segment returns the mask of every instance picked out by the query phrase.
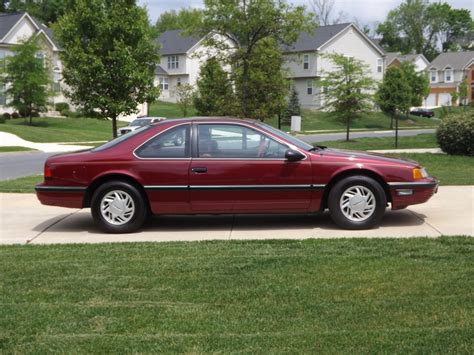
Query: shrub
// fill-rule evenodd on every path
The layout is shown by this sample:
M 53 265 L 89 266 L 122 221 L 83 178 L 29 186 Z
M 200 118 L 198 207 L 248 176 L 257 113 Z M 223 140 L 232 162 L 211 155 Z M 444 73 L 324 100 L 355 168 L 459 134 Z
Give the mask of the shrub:
M 60 102 L 55 104 L 55 110 L 61 112 L 66 110 L 70 110 L 69 104 L 64 102 Z
M 474 156 L 474 113 L 470 113 L 468 114 L 454 114 L 447 116 L 437 129 L 436 137 L 440 148 L 445 152 L 452 155 L 463 155 Z
M 19 113 L 17 112 L 13 112 L 11 116 L 13 119 L 17 119 L 21 117 Z
M 11 114 L 7 112 L 4 112 L 6 113 L 2 113 L 4 114 L 2 115 L 5 120 L 7 120 L 11 119 Z

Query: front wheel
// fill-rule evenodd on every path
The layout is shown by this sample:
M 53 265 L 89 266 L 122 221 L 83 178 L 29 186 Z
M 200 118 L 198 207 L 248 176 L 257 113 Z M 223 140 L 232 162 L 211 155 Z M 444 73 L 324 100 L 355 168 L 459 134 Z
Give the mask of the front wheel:
M 371 178 L 366 176 L 351 176 L 341 180 L 334 185 L 330 191 L 329 196 L 328 205 L 331 217 L 338 226 L 345 229 L 369 229 L 379 224 L 384 214 L 387 202 L 385 192 L 378 182 Z
M 105 231 L 109 233 L 128 233 L 136 231 L 142 225 L 146 218 L 147 214 L 147 208 L 143 197 L 136 187 L 128 183 L 120 181 L 111 181 L 100 186 L 94 193 L 92 198 L 91 209 L 92 215 L 97 224 Z

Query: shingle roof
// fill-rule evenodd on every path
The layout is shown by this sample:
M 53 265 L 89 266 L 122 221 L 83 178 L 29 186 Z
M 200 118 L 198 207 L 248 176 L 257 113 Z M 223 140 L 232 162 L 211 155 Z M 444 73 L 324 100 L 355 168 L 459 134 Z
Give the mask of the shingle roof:
M 20 12 L 18 13 L 0 13 L 0 40 L 2 39 L 20 19 L 24 14 L 24 12 Z
M 464 52 L 450 52 L 442 53 L 435 58 L 431 64 L 427 69 L 435 68 L 440 70 L 445 68 L 445 67 L 449 66 L 453 69 L 461 70 L 465 68 L 470 62 L 474 60 L 474 51 L 466 51 Z
M 318 27 L 311 32 L 302 32 L 296 42 L 289 46 L 285 45 L 281 46 L 282 51 L 287 52 L 297 52 L 312 51 L 316 50 L 336 35 L 346 28 L 352 24 L 349 23 L 339 24 L 326 26 L 322 26 Z
M 168 73 L 161 65 L 157 65 L 155 70 L 155 74 L 158 75 L 168 75 Z
M 407 61 L 412 62 L 416 60 L 421 54 L 410 54 L 402 55 L 401 53 L 397 52 L 387 52 L 386 55 L 386 63 L 391 63 L 394 59 L 398 59 L 400 62 L 404 62 Z
M 201 40 L 201 37 L 191 36 L 182 36 L 183 30 L 171 30 L 165 32 L 158 37 L 155 41 L 161 46 L 159 51 L 161 55 L 183 54 L 185 53 Z

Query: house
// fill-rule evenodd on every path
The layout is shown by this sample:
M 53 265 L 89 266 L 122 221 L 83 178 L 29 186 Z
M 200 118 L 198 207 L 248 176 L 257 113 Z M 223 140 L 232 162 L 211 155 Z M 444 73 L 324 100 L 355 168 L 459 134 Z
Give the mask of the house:
M 67 101 L 61 91 L 61 79 L 62 65 L 59 56 L 59 49 L 53 38 L 52 31 L 35 18 L 24 12 L 19 12 L 15 13 L 0 13 L 0 67 L 5 67 L 7 57 L 13 55 L 12 47 L 33 36 L 38 36 L 41 51 L 37 54 L 38 58 L 42 58 L 48 63 L 48 67 L 51 71 L 51 77 L 53 84 L 52 88 L 54 95 L 51 99 L 51 104 L 53 107 L 55 103 Z M 0 112 L 12 112 L 12 108 L 5 105 L 8 99 L 5 95 L 5 86 L 0 87 Z
M 333 53 L 339 53 L 360 60 L 367 65 L 371 77 L 377 81 L 382 81 L 384 73 L 384 51 L 361 31 L 358 27 L 351 23 L 317 27 L 312 33 L 302 32 L 296 42 L 290 46 L 283 46 L 282 49 L 285 59 L 284 67 L 288 72 L 289 77 L 298 93 L 301 106 L 305 108 L 318 109 L 323 106 L 321 94 L 321 87 L 317 85 L 319 80 L 324 73 L 332 70 L 331 61 L 321 55 Z
M 169 30 L 160 35 L 156 40 L 157 44 L 159 45 L 160 63 L 157 67 L 155 73 L 155 85 L 161 87 L 161 93 L 159 99 L 164 101 L 177 102 L 177 88 L 182 84 L 187 83 L 194 86 L 198 80 L 201 66 L 210 56 L 216 52 L 215 50 L 206 46 L 204 42 L 206 37 L 184 35 L 183 30 Z
M 423 54 L 409 54 L 403 55 L 398 52 L 387 52 L 385 60 L 385 67 L 388 68 L 392 66 L 399 66 L 403 62 L 409 62 L 414 64 L 416 72 L 420 72 L 426 69 L 430 63 Z
M 466 77 L 468 86 L 468 95 L 467 102 L 474 101 L 474 51 L 468 51 L 464 52 L 450 52 L 442 53 L 432 61 L 432 62 L 426 69 L 429 76 L 430 86 L 430 94 L 426 99 L 424 104 L 428 107 L 434 107 L 438 106 L 451 105 L 451 93 L 459 91 L 459 85 Z

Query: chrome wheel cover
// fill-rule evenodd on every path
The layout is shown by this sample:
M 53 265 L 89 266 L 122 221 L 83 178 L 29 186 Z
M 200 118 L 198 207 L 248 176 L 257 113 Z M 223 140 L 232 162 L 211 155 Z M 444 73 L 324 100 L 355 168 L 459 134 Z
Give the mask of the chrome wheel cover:
M 135 206 L 134 202 L 132 198 L 127 192 L 120 190 L 114 190 L 107 193 L 101 200 L 100 209 L 102 217 L 109 223 L 115 225 L 123 225 L 131 220 L 135 212 Z
M 358 185 L 356 186 L 352 186 L 345 190 L 342 195 L 340 201 L 340 207 L 341 211 L 345 217 L 352 221 L 357 222 L 365 221 L 367 219 L 375 213 L 376 203 L 375 197 L 371 190 L 363 186 Z

